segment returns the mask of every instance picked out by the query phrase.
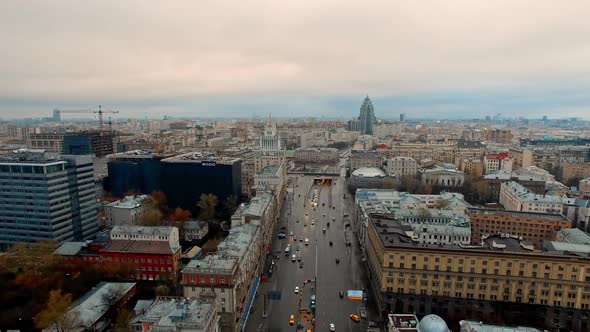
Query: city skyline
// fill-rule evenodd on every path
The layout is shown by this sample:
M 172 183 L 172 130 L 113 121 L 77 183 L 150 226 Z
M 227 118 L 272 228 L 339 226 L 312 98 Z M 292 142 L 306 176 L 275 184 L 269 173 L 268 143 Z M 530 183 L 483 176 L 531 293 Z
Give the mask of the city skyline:
M 0 118 L 46 116 L 53 108 L 86 107 L 102 104 L 121 110 L 121 117 L 153 117 L 158 114 L 182 117 L 205 117 L 221 113 L 230 117 L 249 117 L 254 112 L 262 114 L 339 117 L 347 119 L 355 115 L 359 99 L 368 93 L 376 104 L 378 118 L 396 118 L 400 112 L 418 120 L 423 112 L 434 118 L 480 117 L 498 113 L 527 117 L 538 114 L 554 117 L 584 117 L 590 109 L 590 98 L 585 95 L 590 83 L 590 43 L 587 38 L 590 26 L 584 15 L 590 8 L 586 2 L 573 2 L 564 9 L 549 1 L 496 2 L 490 3 L 456 2 L 451 6 L 441 0 L 426 4 L 376 2 L 344 5 L 332 1 L 271 4 L 254 1 L 245 6 L 223 1 L 209 4 L 179 2 L 174 6 L 133 2 L 103 2 L 78 6 L 66 0 L 49 4 L 37 3 L 5 2 L 0 5 L 1 12 L 12 14 L 2 20 L 3 61 L 0 65 Z M 371 19 L 353 25 L 369 9 Z M 108 13 L 108 20 L 95 13 Z

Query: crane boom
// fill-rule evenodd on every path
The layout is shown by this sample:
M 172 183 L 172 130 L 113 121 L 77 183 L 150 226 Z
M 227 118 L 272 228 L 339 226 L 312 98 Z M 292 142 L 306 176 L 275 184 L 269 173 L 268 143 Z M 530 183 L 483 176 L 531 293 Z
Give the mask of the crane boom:
M 106 113 L 115 114 L 119 113 L 119 111 L 109 110 L 103 110 L 102 105 L 98 105 L 98 110 L 94 109 L 80 109 L 66 110 L 62 110 L 56 109 L 53 113 L 57 112 L 58 116 L 61 113 L 89 113 L 98 114 L 99 120 L 99 130 L 103 132 L 103 124 L 104 126 L 103 118 L 103 114 Z

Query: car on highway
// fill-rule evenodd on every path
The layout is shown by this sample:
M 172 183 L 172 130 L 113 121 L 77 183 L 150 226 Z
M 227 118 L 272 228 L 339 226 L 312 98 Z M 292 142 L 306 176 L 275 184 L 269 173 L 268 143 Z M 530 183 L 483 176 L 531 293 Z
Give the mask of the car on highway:
M 295 262 L 296 260 L 296 256 L 294 253 L 292 256 L 292 262 Z
M 301 262 L 299 262 L 299 268 L 303 268 L 303 263 Z
M 295 294 L 299 294 L 299 288 L 300 287 L 296 286 L 294 292 Z
M 295 317 L 292 313 L 292 315 L 290 315 L 289 324 L 290 325 L 294 325 L 295 323 Z
M 335 330 L 335 325 L 334 323 L 330 323 L 329 326 L 329 331 L 333 332 L 337 330 Z
M 292 238 L 293 236 L 293 232 L 291 230 L 290 235 Z
M 279 234 L 278 232 L 278 237 L 279 239 L 283 239 L 286 238 L 286 234 L 282 232 L 280 232 Z
M 300 253 L 298 253 L 297 256 L 297 260 L 300 261 L 302 260 L 302 257 Z
M 324 213 L 323 216 L 324 217 L 327 215 Z
M 339 293 L 338 293 L 340 298 L 343 298 L 344 296 L 344 292 L 343 291 L 339 291 Z
M 307 238 L 305 238 L 305 245 L 308 246 L 309 244 L 309 239 Z
M 359 322 L 360 321 L 360 317 L 359 316 L 355 314 L 352 314 L 348 317 L 351 317 L 349 318 L 356 322 Z
M 306 212 L 305 215 L 306 217 L 309 216 L 309 213 Z
M 312 227 L 314 224 L 315 226 L 315 222 L 313 219 L 311 222 Z
M 305 241 L 304 240 L 302 236 L 300 236 L 299 241 L 301 242 Z

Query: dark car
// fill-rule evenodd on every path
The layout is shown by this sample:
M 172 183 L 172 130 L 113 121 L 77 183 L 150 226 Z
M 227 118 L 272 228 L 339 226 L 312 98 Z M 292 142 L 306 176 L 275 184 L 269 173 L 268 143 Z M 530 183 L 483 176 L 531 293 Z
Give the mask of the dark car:
M 336 258 L 335 260 L 336 264 L 339 264 L 339 258 Z
M 339 293 L 338 293 L 340 298 L 343 298 L 344 296 L 344 292 L 343 291 L 339 291 Z

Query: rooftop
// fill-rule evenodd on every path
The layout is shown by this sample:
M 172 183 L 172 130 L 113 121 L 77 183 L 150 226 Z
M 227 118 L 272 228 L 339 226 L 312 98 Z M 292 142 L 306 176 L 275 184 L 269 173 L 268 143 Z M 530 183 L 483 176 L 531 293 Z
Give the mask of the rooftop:
M 480 322 L 464 320 L 459 322 L 461 328 L 461 332 L 543 332 L 543 331 L 535 328 L 527 327 L 519 327 L 521 326 L 513 327 L 485 324 Z
M 559 231 L 557 233 L 558 238 L 561 238 L 563 242 L 573 243 L 578 244 L 583 244 L 590 245 L 590 235 L 576 228 L 570 228 L 568 229 L 562 229 Z
M 219 156 L 215 156 L 215 154 L 211 152 L 191 152 L 183 154 L 174 156 L 162 160 L 162 162 L 167 162 L 171 163 L 178 162 L 199 163 L 204 162 L 210 162 L 222 164 L 232 164 L 237 162 L 241 160 L 240 158 L 227 157 Z
M 107 204 L 106 206 L 114 208 L 126 209 L 130 209 L 135 208 L 142 206 L 143 202 L 149 197 L 146 195 L 138 195 L 136 196 L 127 196 L 120 200 Z
M 543 241 L 542 248 L 543 250 L 548 251 L 556 252 L 581 254 L 587 257 L 590 253 L 590 245 L 586 244 L 580 244 L 564 242 L 552 241 L 545 240 L 547 241 Z
M 418 323 L 418 319 L 415 314 L 388 314 L 389 326 L 397 329 L 404 332 L 413 332 L 418 330 L 416 328 Z
M 52 153 L 48 153 L 41 149 L 19 149 L 13 151 L 10 153 L 0 155 L 0 164 L 33 164 L 37 165 L 46 164 L 52 164 L 63 163 L 64 161 L 63 157 L 58 154 Z
M 385 177 L 386 175 L 384 171 L 378 168 L 374 167 L 361 167 L 352 172 L 352 176 L 363 177 Z
M 174 231 L 175 227 L 169 226 L 150 226 L 128 225 L 115 225 L 111 230 L 111 236 L 114 234 L 130 234 L 137 235 L 160 236 L 169 236 Z
M 235 226 L 230 229 L 229 234 L 218 246 L 216 253 L 206 256 L 200 260 L 191 260 L 182 271 L 184 273 L 219 273 L 232 274 L 234 269 L 241 261 L 247 252 L 252 242 L 257 235 L 258 230 L 258 226 L 249 223 Z
M 496 215 L 508 215 L 514 218 L 527 218 L 534 219 L 551 220 L 558 221 L 569 222 L 569 219 L 562 215 L 558 214 L 552 214 L 532 212 L 526 212 L 508 211 L 482 208 L 474 207 L 469 208 L 469 213 L 473 214 Z
M 117 153 L 107 155 L 107 159 L 150 159 L 160 157 L 169 157 L 173 155 L 168 155 L 164 156 L 151 150 L 147 149 L 143 149 L 141 150 L 136 150 Z
M 269 177 L 270 176 L 276 176 L 279 171 L 281 167 L 281 165 L 269 165 L 260 170 L 256 175 L 257 176 Z
M 180 327 L 197 329 L 201 330 L 205 330 L 208 322 L 215 313 L 215 298 L 208 298 L 202 297 L 197 299 L 192 297 L 191 299 L 180 297 L 158 297 L 153 303 L 140 320 L 142 322 L 146 322 L 153 323 L 153 327 Z
M 107 311 L 110 307 L 103 302 L 106 296 L 115 296 L 117 301 L 131 291 L 135 287 L 136 283 L 125 283 L 101 282 L 82 297 L 73 303 L 68 312 L 78 312 L 78 317 L 76 318 L 80 321 L 80 325 L 89 327 L 96 323 Z
M 544 203 L 551 204 L 563 204 L 564 202 L 561 196 L 548 195 L 544 195 L 538 194 L 531 192 L 526 188 L 520 184 L 514 181 L 509 181 L 501 184 L 501 186 L 506 188 L 506 190 L 513 192 L 521 201 L 526 202 Z
M 145 254 L 154 254 L 169 255 L 174 254 L 173 248 L 171 248 L 169 242 L 159 241 L 146 241 L 124 240 L 113 240 L 100 250 L 103 252 L 115 252 L 122 253 Z
M 83 247 L 87 246 L 87 242 L 65 242 L 57 248 L 53 253 L 54 255 L 69 256 L 73 256 L 77 254 L 81 251 Z

